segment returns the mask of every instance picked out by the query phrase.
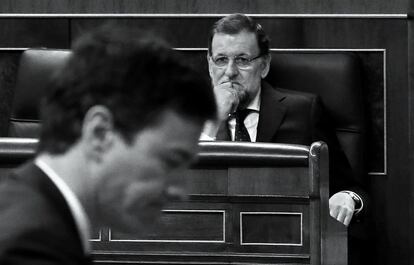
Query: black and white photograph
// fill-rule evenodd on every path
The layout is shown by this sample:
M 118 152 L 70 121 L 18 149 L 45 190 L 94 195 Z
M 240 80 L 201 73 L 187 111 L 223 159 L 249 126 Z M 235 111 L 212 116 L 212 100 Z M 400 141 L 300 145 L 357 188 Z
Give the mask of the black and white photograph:
M 0 265 L 155 264 L 228 265 L 410 265 L 414 262 L 414 0 L 408 0 L 92 0 L 0 0 Z

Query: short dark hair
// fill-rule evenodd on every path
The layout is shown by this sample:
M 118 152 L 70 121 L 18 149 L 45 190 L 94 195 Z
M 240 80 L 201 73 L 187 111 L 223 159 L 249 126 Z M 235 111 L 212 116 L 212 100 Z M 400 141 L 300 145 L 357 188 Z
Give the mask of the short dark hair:
M 237 34 L 243 31 L 254 33 L 256 37 L 260 53 L 260 55 L 265 55 L 269 54 L 269 46 L 270 40 L 268 36 L 264 31 L 261 25 L 252 18 L 240 13 L 235 13 L 222 18 L 214 23 L 210 31 L 208 43 L 208 54 L 211 55 L 212 53 L 212 41 L 215 34 L 219 33 L 230 34 Z
M 42 127 L 38 151 L 58 154 L 66 152 L 79 138 L 81 134 L 81 126 L 86 113 L 93 105 L 102 105 L 107 107 L 113 115 L 115 129 L 121 134 L 126 141 L 130 142 L 138 131 L 154 123 L 164 111 L 172 110 L 181 115 L 197 122 L 203 122 L 208 119 L 215 118 L 216 110 L 214 95 L 208 80 L 187 64 L 185 58 L 177 52 L 171 49 L 165 41 L 148 32 L 134 30 L 112 25 L 106 25 L 84 35 L 74 43 L 71 56 L 62 68 L 54 76 L 51 82 L 41 110 L 42 120 Z

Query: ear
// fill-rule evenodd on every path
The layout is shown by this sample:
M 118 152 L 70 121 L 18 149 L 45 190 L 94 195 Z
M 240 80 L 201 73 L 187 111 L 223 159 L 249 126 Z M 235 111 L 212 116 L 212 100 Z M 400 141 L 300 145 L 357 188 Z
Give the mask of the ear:
M 110 110 L 104 106 L 98 105 L 90 108 L 85 115 L 82 125 L 82 133 L 81 140 L 87 154 L 87 157 L 91 158 L 96 161 L 101 161 L 103 156 L 113 145 L 115 133 L 114 128 L 113 116 Z
M 268 55 L 264 55 L 263 58 L 262 64 L 261 67 L 262 67 L 261 71 L 261 75 L 262 79 L 266 77 L 268 73 L 270 68 L 271 56 L 269 53 Z
M 207 58 L 209 73 L 211 79 L 213 75 L 212 69 L 213 65 L 212 64 L 212 60 L 209 54 L 207 52 L 206 60 Z

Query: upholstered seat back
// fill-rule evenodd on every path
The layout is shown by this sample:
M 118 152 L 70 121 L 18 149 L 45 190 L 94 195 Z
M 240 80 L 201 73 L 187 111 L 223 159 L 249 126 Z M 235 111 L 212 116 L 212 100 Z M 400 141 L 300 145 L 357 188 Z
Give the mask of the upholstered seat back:
M 34 138 L 38 137 L 40 128 L 39 117 L 39 107 L 41 99 L 44 94 L 48 81 L 55 69 L 61 66 L 70 53 L 68 50 L 33 49 L 30 49 L 23 52 L 20 61 L 14 93 L 14 100 L 12 106 L 9 127 L 9 132 L 8 136 L 13 137 L 25 137 Z
M 364 138 L 365 130 L 364 107 L 362 91 L 363 87 L 361 63 L 358 57 L 354 53 L 322 52 L 277 52 L 272 55 L 272 61 L 269 74 L 267 78 L 268 82 L 275 86 L 295 90 L 310 92 L 320 96 L 329 115 L 330 121 L 335 129 L 340 144 L 351 164 L 352 169 L 360 176 L 364 171 L 364 151 L 365 143 Z
M 342 148 L 347 156 L 355 173 L 359 175 L 363 172 L 364 140 L 364 118 L 362 88 L 361 65 L 358 57 L 354 53 L 322 52 L 295 52 L 284 51 L 272 53 L 272 61 L 269 74 L 267 79 L 272 85 L 284 88 L 314 93 L 320 95 L 334 127 Z M 23 52 L 19 68 L 12 112 L 10 120 L 9 137 L 37 137 L 39 133 L 39 107 L 42 95 L 44 95 L 47 83 L 54 70 L 63 64 L 70 53 L 68 50 L 33 49 Z M 195 54 L 187 53 L 190 57 Z

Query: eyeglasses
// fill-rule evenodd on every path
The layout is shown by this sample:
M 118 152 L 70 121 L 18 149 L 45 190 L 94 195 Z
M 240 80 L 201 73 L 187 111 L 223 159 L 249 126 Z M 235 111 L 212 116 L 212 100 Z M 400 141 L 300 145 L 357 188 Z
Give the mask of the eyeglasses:
M 232 58 L 235 65 L 240 69 L 246 69 L 250 67 L 253 61 L 263 56 L 261 55 L 259 55 L 253 58 L 250 58 L 242 56 L 236 56 L 230 57 L 224 56 L 210 57 L 215 65 L 218 67 L 222 68 L 227 66 L 229 64 L 230 58 Z

